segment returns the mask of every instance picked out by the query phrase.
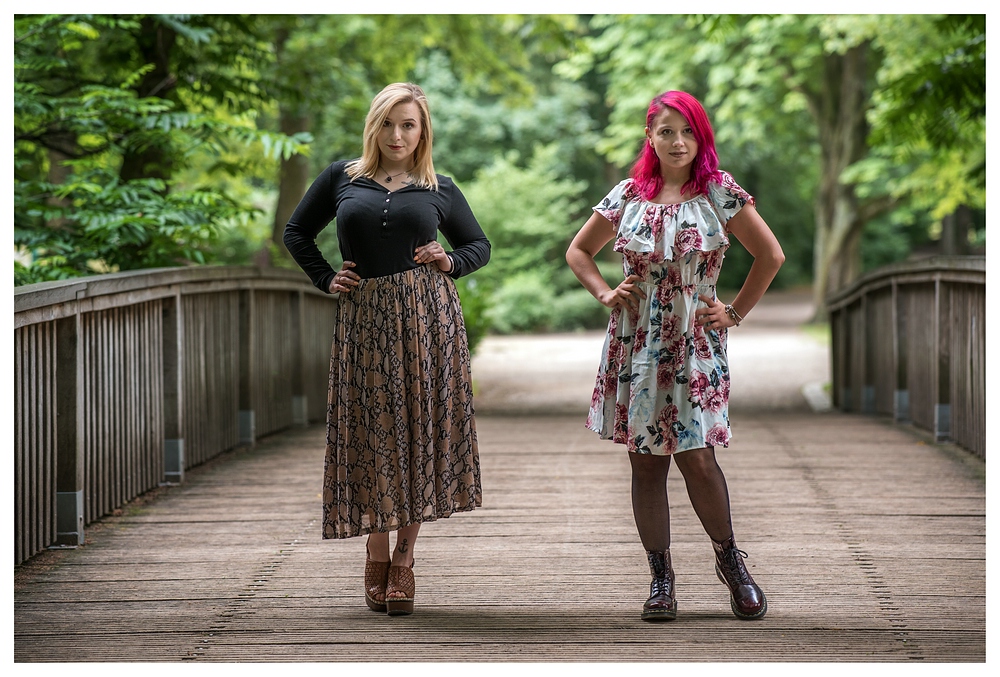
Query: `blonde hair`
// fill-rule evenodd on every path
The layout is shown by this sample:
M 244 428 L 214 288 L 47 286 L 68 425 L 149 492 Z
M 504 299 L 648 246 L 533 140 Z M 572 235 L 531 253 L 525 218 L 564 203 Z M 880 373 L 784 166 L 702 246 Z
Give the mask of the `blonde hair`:
M 366 118 L 363 139 L 363 152 L 361 157 L 347 165 L 346 170 L 352 180 L 361 175 L 374 179 L 379 166 L 381 153 L 378 147 L 377 137 L 392 108 L 398 104 L 415 103 L 420 111 L 421 137 L 414 154 L 414 168 L 409 172 L 417 186 L 437 190 L 438 183 L 432 160 L 432 144 L 433 138 L 431 122 L 427 99 L 422 89 L 417 85 L 410 83 L 394 83 L 387 86 L 374 97 Z

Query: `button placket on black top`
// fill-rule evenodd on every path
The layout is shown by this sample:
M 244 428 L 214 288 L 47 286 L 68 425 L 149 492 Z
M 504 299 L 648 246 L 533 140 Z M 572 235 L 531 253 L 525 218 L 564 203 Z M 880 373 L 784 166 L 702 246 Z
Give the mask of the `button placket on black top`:
M 385 201 L 386 205 L 383 210 L 383 220 L 382 224 L 383 228 L 383 232 L 382 233 L 383 237 L 387 236 L 387 222 L 388 218 L 387 213 L 391 198 L 391 192 L 388 192 Z

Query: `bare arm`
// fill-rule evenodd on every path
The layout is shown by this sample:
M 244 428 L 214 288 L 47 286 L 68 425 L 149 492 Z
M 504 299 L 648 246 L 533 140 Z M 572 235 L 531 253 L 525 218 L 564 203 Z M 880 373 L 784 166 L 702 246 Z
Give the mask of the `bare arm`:
M 576 276 L 587 290 L 604 305 L 610 308 L 621 305 L 630 305 L 634 310 L 638 308 L 638 297 L 645 298 L 645 292 L 635 284 L 640 278 L 632 274 L 614 289 L 607 284 L 601 275 L 594 259 L 596 255 L 617 233 L 615 226 L 603 216 L 595 212 L 588 220 L 574 238 L 566 252 L 566 260 Z
M 755 259 L 738 294 L 731 304 L 738 315 L 744 318 L 760 300 L 785 260 L 785 256 L 776 238 L 763 219 L 752 205 L 746 204 L 740 210 L 727 224 L 728 231 L 737 238 Z M 704 324 L 712 323 L 713 328 L 734 326 L 735 322 L 724 313 L 724 302 L 703 298 L 710 307 L 695 311 Z

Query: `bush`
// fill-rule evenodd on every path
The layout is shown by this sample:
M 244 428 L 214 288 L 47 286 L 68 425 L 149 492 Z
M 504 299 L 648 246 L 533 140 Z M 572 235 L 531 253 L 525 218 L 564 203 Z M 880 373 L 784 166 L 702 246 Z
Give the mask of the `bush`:
M 460 278 L 455 282 L 460 298 L 470 352 L 474 354 L 479 344 L 489 329 L 490 321 L 487 316 L 487 312 L 489 305 L 489 297 L 482 285 L 477 281 L 474 275 Z
M 571 331 L 585 329 L 603 329 L 607 326 L 610 310 L 598 302 L 586 289 L 582 288 L 564 293 L 555 298 L 552 316 L 552 329 L 556 331 Z
M 526 271 L 516 273 L 504 281 L 498 290 L 493 292 L 487 315 L 493 329 L 501 333 L 508 333 L 549 329 L 555 308 L 551 286 L 546 274 L 541 271 Z

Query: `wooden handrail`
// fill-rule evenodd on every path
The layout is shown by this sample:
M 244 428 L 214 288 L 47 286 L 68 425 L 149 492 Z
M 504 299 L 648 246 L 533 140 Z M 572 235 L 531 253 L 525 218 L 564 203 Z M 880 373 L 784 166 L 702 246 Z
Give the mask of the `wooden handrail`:
M 932 432 L 937 440 L 951 440 L 985 459 L 985 306 L 986 264 L 984 256 L 967 257 L 939 257 L 890 265 L 870 272 L 845 289 L 830 295 L 826 301 L 831 323 L 832 348 L 833 402 L 841 410 L 886 415 Z
M 204 266 L 136 271 L 28 285 L 15 289 L 15 562 L 20 562 L 50 545 L 73 546 L 84 542 L 84 526 L 158 484 L 183 481 L 184 471 L 223 452 L 294 425 L 324 420 L 330 351 L 336 314 L 336 297 L 317 290 L 303 273 L 291 270 L 244 267 Z

